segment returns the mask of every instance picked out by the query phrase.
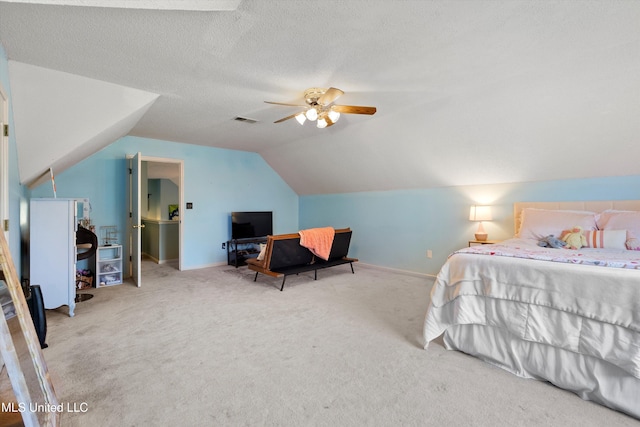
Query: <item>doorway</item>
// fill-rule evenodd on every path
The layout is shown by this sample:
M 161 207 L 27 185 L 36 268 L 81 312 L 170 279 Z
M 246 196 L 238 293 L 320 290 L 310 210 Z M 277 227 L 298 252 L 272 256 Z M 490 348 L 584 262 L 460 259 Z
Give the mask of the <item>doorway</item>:
M 146 180 L 143 180 L 140 194 L 141 202 L 141 211 L 142 223 L 146 226 L 142 229 L 141 244 L 142 259 L 149 259 L 157 264 L 166 264 L 179 270 L 179 225 L 181 209 L 179 209 L 180 203 L 180 165 L 176 163 L 143 160 L 141 164 L 142 168 L 142 177 L 146 176 Z
M 131 162 L 130 167 L 130 250 L 130 274 L 137 286 L 141 287 L 142 277 L 142 271 L 140 267 L 143 254 L 150 255 L 152 260 L 158 263 L 166 263 L 173 266 L 179 270 L 183 270 L 183 216 L 182 208 L 184 204 L 184 166 L 182 160 L 175 159 L 144 156 L 140 153 L 134 156 L 128 156 Z

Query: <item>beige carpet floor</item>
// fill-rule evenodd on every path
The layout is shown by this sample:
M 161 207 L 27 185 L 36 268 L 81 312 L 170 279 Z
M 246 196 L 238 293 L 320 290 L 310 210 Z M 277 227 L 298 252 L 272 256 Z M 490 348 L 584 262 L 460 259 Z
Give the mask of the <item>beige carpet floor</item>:
M 348 265 L 320 271 L 316 282 L 312 273 L 289 277 L 283 293 L 279 291 L 280 280 L 259 276 L 257 282 L 246 268 L 220 267 L 181 272 L 167 265 L 146 263 L 143 268 L 143 287 L 136 288 L 131 283 L 89 291 L 94 297 L 77 305 L 75 318 L 68 318 L 66 307 L 47 311 L 49 348 L 43 350 L 60 401 L 87 411 L 61 414 L 63 426 L 445 426 L 638 426 L 638 421 L 542 382 L 521 379 L 464 354 L 445 350 L 438 342 L 424 351 L 421 332 L 432 281 L 427 278 L 387 271 L 356 264 L 352 275 Z

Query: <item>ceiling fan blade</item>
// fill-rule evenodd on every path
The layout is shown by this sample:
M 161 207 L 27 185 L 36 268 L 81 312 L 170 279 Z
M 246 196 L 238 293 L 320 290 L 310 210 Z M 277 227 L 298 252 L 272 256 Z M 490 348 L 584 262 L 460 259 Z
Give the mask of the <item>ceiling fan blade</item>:
M 342 95 L 345 93 L 341 90 L 333 87 L 330 87 L 320 98 L 319 97 L 317 102 L 321 105 L 325 106 L 330 104 L 333 102 Z
M 294 118 L 299 112 L 280 119 L 274 122 L 275 123 L 280 123 L 287 120 Z
M 279 105 L 288 106 L 303 107 L 307 107 L 304 105 L 298 104 L 284 103 L 276 102 L 264 101 L 265 103 Z
M 334 105 L 330 108 L 333 110 L 340 113 L 351 114 L 363 114 L 372 115 L 376 113 L 376 107 L 362 106 L 338 105 Z

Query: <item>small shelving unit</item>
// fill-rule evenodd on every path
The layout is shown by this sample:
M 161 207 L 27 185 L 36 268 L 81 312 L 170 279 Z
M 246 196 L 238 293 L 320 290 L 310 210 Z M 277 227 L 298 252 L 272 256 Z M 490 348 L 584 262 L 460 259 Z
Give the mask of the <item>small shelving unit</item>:
M 98 247 L 96 254 L 96 288 L 121 284 L 123 283 L 122 270 L 122 245 L 111 245 Z

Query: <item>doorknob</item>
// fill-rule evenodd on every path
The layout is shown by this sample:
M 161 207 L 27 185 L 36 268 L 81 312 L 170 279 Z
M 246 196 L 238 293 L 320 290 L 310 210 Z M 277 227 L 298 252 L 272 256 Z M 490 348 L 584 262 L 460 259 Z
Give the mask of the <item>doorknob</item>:
M 135 229 L 138 228 L 145 228 L 145 224 L 141 224 L 139 225 L 135 225 L 131 226 Z

